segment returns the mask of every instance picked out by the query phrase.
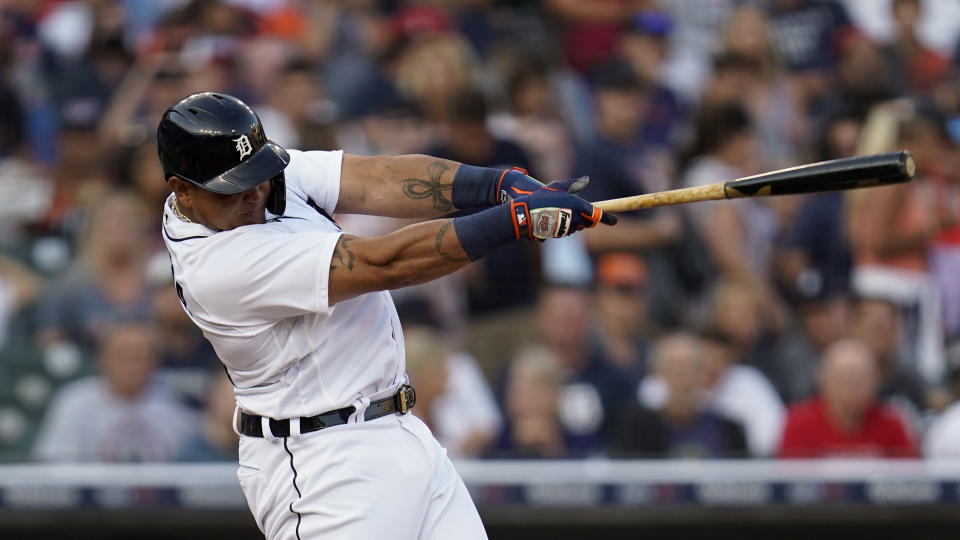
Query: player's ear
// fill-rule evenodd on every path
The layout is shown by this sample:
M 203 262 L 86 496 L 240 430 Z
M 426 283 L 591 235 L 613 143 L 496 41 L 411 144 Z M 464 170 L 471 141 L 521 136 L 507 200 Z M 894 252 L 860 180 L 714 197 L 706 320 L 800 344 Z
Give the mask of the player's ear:
M 174 176 L 170 176 L 167 180 L 168 185 L 175 195 L 179 204 L 186 206 L 190 206 L 192 199 L 192 184 Z

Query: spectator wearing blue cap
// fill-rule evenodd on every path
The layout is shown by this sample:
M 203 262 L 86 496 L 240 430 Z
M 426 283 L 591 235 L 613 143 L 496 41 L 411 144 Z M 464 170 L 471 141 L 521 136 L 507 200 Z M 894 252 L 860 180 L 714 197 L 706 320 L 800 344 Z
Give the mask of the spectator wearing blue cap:
M 686 116 L 684 107 L 676 93 L 665 84 L 663 67 L 670 53 L 669 39 L 673 28 L 673 20 L 664 13 L 653 11 L 643 11 L 634 15 L 621 35 L 618 48 L 619 54 L 648 85 L 647 101 L 648 106 L 641 132 L 641 140 L 648 145 L 667 149 L 675 145 L 677 141 L 679 128 Z

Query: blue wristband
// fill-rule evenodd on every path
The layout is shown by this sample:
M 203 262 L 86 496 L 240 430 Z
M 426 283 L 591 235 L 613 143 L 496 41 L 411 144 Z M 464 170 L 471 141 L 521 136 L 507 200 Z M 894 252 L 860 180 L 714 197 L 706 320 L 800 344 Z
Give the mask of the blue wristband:
M 452 190 L 452 201 L 455 207 L 459 209 L 486 208 L 499 203 L 497 188 L 504 171 L 500 169 L 480 167 L 462 164 L 454 175 Z
M 454 228 L 461 246 L 471 261 L 475 261 L 500 246 L 518 238 L 518 234 L 514 226 L 512 205 L 504 204 L 466 216 L 458 217 L 453 220 Z

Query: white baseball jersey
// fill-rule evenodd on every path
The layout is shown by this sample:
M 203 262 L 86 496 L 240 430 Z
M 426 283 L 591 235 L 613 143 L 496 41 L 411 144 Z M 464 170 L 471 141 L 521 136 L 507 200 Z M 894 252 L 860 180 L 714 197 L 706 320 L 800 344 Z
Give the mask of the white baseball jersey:
M 404 345 L 398 317 L 389 292 L 372 292 L 328 306 L 328 271 L 341 230 L 328 216 L 333 214 L 339 197 L 342 152 L 301 151 L 289 150 L 290 162 L 286 169 L 286 210 L 281 217 L 267 212 L 267 222 L 219 232 L 178 217 L 171 208 L 172 195 L 165 206 L 162 234 L 170 254 L 176 287 L 187 312 L 212 344 L 236 388 L 238 406 L 252 413 L 279 419 L 309 416 L 351 405 L 363 397 L 380 397 L 405 381 Z

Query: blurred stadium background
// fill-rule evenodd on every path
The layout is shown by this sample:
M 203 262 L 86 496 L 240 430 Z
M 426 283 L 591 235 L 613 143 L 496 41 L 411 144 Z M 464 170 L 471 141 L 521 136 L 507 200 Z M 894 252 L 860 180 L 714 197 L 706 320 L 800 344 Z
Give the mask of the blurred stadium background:
M 494 538 L 776 537 L 947 538 L 960 520 L 960 42 L 960 2 L 949 0 L 5 0 L 0 3 L 0 538 L 259 538 L 236 481 L 232 390 L 213 351 L 180 310 L 160 236 L 159 215 L 167 192 L 156 156 L 154 129 L 164 108 L 190 92 L 217 89 L 255 105 L 269 137 L 284 146 L 365 154 L 427 153 L 483 166 L 522 167 L 543 181 L 590 174 L 586 199 L 597 200 L 723 180 L 813 161 L 905 148 L 916 156 L 921 172 L 910 185 L 848 193 L 693 205 L 623 215 L 619 226 L 553 242 L 511 244 L 456 275 L 394 294 L 407 334 L 408 370 L 420 396 L 416 410 L 454 456 Z M 373 236 L 405 224 L 397 220 L 338 215 L 345 230 Z

